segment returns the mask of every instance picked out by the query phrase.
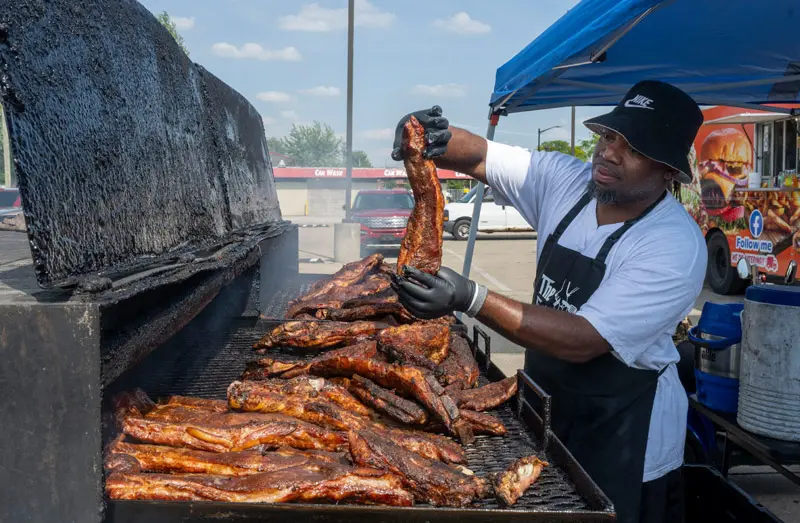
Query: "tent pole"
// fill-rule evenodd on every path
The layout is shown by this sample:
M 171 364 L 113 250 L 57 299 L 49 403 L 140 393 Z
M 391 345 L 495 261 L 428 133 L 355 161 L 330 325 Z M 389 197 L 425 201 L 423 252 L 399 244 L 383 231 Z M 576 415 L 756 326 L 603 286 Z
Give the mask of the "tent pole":
M 468 279 L 470 272 L 474 251 L 474 247 L 485 188 L 484 184 L 479 182 L 476 190 L 475 201 L 470 227 L 470 231 L 463 264 L 462 276 Z M 491 114 L 486 136 L 487 140 L 493 140 L 495 131 L 499 118 L 499 114 Z

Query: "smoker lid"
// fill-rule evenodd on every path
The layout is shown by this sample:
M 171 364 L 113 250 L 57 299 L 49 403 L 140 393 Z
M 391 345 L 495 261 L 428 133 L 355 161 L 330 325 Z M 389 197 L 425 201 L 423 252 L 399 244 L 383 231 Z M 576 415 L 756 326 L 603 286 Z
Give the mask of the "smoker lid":
M 36 0 L 21 0 L 0 15 L 0 89 L 9 127 L 10 140 L 38 283 L 43 287 L 73 285 L 91 276 L 116 274 L 164 263 L 187 252 L 213 248 L 235 241 L 238 232 L 282 221 L 261 116 L 245 98 L 200 66 L 192 63 L 161 24 L 140 3 L 123 0 L 52 0 L 45 5 Z

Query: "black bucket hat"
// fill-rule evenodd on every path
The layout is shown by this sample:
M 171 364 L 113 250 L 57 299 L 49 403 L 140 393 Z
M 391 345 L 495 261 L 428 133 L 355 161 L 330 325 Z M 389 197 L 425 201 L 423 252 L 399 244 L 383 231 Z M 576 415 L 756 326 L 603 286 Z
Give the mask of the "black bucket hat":
M 696 135 L 703 122 L 703 114 L 694 100 L 687 94 L 674 86 L 660 81 L 647 80 L 638 83 L 631 88 L 619 104 L 609 113 L 585 121 L 584 125 L 594 132 L 599 133 L 603 128 L 612 130 L 623 136 L 632 147 L 645 156 L 671 167 L 679 172 L 678 180 L 683 183 L 692 183 L 692 171 L 689 161 L 689 154 Z

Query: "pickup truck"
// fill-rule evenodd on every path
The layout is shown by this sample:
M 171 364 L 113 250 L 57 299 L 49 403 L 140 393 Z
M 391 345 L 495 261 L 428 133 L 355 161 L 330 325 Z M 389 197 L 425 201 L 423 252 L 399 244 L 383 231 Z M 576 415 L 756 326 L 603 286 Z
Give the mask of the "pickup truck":
M 478 232 L 506 232 L 529 231 L 534 230 L 514 207 L 496 204 L 494 196 L 490 187 L 486 187 L 479 217 Z M 444 225 L 445 231 L 453 235 L 456 240 L 466 240 L 469 234 L 477 190 L 477 185 L 456 202 L 448 203 L 445 207 L 445 213 L 448 218 Z
M 414 200 L 411 192 L 403 189 L 393 189 L 389 190 L 361 190 L 357 194 L 352 207 L 352 219 L 361 225 L 361 245 L 362 253 L 370 248 L 378 246 L 399 246 L 406 233 L 407 222 L 414 206 Z

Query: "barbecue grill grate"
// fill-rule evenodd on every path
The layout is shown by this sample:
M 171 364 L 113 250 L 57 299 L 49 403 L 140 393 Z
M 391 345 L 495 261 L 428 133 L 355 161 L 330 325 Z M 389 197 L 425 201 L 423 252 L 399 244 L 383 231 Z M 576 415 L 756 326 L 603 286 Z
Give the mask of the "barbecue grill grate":
M 158 354 L 142 362 L 135 375 L 127 376 L 120 388 L 124 390 L 137 385 L 154 398 L 172 395 L 187 395 L 208 398 L 225 398 L 228 385 L 238 379 L 247 362 L 261 357 L 253 352 L 252 345 L 269 329 L 279 323 L 252 318 L 237 319 L 229 336 L 197 338 L 197 344 L 166 354 Z M 550 459 L 540 453 L 541 443 L 534 440 L 514 415 L 510 403 L 490 412 L 499 417 L 509 430 L 503 437 L 478 435 L 474 444 L 465 446 L 469 468 L 479 475 L 500 472 L 521 456 L 535 454 L 553 463 Z M 516 509 L 577 512 L 591 510 L 587 501 L 580 495 L 563 470 L 554 465 L 546 468 L 534 488 L 530 489 L 515 505 Z M 288 350 L 271 350 L 269 356 L 277 359 L 296 358 L 298 354 Z M 493 498 L 476 501 L 474 508 L 499 509 L 499 505 Z M 489 381 L 482 376 L 479 381 L 485 385 Z

